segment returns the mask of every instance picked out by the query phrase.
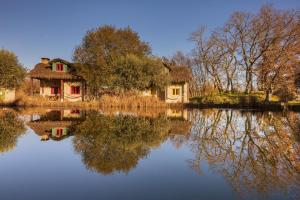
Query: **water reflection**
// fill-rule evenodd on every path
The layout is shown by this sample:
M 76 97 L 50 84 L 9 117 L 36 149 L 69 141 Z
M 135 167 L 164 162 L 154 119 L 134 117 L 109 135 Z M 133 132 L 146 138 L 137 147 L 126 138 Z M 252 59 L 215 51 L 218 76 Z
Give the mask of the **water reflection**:
M 18 137 L 22 135 L 24 133 L 25 129 L 25 128 L 22 121 L 18 118 L 16 113 L 12 111 L 0 110 L 0 153 L 2 153 L 10 151 L 16 147 Z
M 255 193 L 261 197 L 267 197 L 275 192 L 286 193 L 288 197 L 299 197 L 300 185 L 300 114 L 292 112 L 282 113 L 265 112 L 258 113 L 228 110 L 194 110 L 172 109 L 153 111 L 120 111 L 116 110 L 104 111 L 86 111 L 73 109 L 67 110 L 45 110 L 36 117 L 32 114 L 27 125 L 43 140 L 60 141 L 71 136 L 72 145 L 75 151 L 80 157 L 87 169 L 106 175 L 118 172 L 126 174 L 137 166 L 140 160 L 146 158 L 151 155 L 151 150 L 158 148 L 168 140 L 178 149 L 183 147 L 190 150 L 192 159 L 187 159 L 186 163 L 190 166 L 190 169 L 200 174 L 199 179 L 208 172 L 203 165 L 208 164 L 210 171 L 223 177 L 236 193 L 242 197 Z M 0 130 L 0 143 L 1 153 L 10 149 L 16 144 L 17 139 L 24 130 L 23 124 L 16 115 L 10 112 L 1 113 Z
M 299 191 L 300 154 L 299 135 L 299 129 L 300 121 L 299 114 L 295 113 L 265 113 L 235 112 L 231 110 L 222 111 L 220 110 L 207 110 L 200 113 L 194 113 L 193 124 L 193 129 L 191 133 L 191 142 L 192 150 L 195 155 L 194 160 L 190 161 L 191 167 L 201 173 L 201 160 L 206 160 L 209 164 L 212 170 L 223 175 L 238 194 L 243 195 L 256 191 L 261 194 L 266 196 L 275 191 L 281 191 L 292 192 Z
M 50 110 L 45 114 L 41 115 L 38 119 L 33 120 L 33 115 L 31 115 L 31 121 L 27 124 L 36 134 L 40 136 L 41 140 L 44 141 L 51 139 L 57 141 L 61 140 L 70 136 L 74 134 L 73 133 L 70 129 L 71 126 L 81 122 L 84 120 L 85 114 L 84 116 L 85 111 L 75 110 Z
M 139 160 L 146 157 L 149 153 L 151 149 L 158 147 L 162 143 L 169 137 L 180 147 L 180 135 L 188 136 L 191 124 L 188 120 L 188 112 L 185 110 L 175 110 L 167 109 L 166 113 L 156 112 L 142 112 L 137 113 L 126 111 L 127 112 L 114 111 L 114 112 L 71 110 L 49 110 L 45 113 L 41 114 L 37 119 L 33 119 L 33 115 L 31 115 L 31 120 L 27 124 L 43 141 L 51 139 L 57 141 L 64 139 L 74 134 L 73 143 L 75 151 L 81 155 L 83 162 L 89 170 L 95 171 L 104 174 L 110 174 L 116 172 L 122 172 L 127 173 L 137 165 Z
M 75 137 L 73 141 L 75 150 L 81 154 L 83 162 L 86 164 L 87 168 L 105 174 L 109 174 L 118 171 L 127 173 L 128 172 L 137 165 L 139 159 L 143 158 L 149 154 L 150 149 L 159 146 L 168 136 L 168 125 L 166 118 L 162 116 L 156 118 L 138 117 L 127 115 L 105 116 L 96 112 L 93 112 L 88 114 L 85 121 L 74 128 Z

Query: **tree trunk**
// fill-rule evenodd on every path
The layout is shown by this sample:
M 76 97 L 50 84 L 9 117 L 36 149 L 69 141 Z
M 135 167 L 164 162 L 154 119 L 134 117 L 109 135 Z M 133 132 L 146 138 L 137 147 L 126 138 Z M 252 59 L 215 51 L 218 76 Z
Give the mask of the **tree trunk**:
M 269 103 L 270 99 L 270 89 L 267 89 L 266 92 L 265 103 Z
M 30 95 L 33 96 L 33 78 L 31 78 L 30 81 Z

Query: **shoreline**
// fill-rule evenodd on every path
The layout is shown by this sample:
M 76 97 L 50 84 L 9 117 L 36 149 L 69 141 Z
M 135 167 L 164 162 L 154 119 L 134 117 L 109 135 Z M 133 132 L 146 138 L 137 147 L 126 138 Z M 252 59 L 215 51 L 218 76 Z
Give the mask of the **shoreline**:
M 187 108 L 196 109 L 219 108 L 217 109 L 243 109 L 261 111 L 286 111 L 284 110 L 300 112 L 300 104 L 295 104 L 289 103 L 285 104 L 285 105 L 280 102 L 271 102 L 269 103 L 265 103 L 247 104 L 233 104 L 225 103 L 219 104 L 205 103 L 187 103 L 186 106 Z
M 219 104 L 207 103 L 197 103 L 193 102 L 180 104 L 169 104 L 167 103 L 163 104 L 141 105 L 122 105 L 124 104 L 105 105 L 101 102 L 49 102 L 46 104 L 19 104 L 15 101 L 14 103 L 0 104 L 1 109 L 6 107 L 18 109 L 37 108 L 63 108 L 86 109 L 90 109 L 97 108 L 106 109 L 104 108 L 111 109 L 111 108 L 118 109 L 165 109 L 169 108 L 180 109 L 178 108 L 185 109 L 183 108 L 190 109 L 233 109 L 238 109 L 260 111 L 284 111 L 286 110 L 291 111 L 300 112 L 300 103 L 288 103 L 284 105 L 280 102 L 261 103 L 249 104 L 235 104 L 223 103 Z

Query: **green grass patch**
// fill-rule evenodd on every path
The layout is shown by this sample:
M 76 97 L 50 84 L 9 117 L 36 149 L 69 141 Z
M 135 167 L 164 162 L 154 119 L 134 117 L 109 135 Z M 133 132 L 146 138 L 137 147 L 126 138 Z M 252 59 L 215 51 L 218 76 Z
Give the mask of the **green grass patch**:
M 295 106 L 300 106 L 300 101 L 298 100 L 292 100 L 294 101 L 290 101 L 289 100 L 288 105 Z
M 260 92 L 248 94 L 242 93 L 220 93 L 207 95 L 196 97 L 191 98 L 190 101 L 193 103 L 207 104 L 222 105 L 224 104 L 229 105 L 243 105 L 260 104 L 264 103 L 265 99 L 265 94 L 261 92 Z M 272 95 L 270 98 L 270 103 L 278 103 L 280 99 L 276 96 Z

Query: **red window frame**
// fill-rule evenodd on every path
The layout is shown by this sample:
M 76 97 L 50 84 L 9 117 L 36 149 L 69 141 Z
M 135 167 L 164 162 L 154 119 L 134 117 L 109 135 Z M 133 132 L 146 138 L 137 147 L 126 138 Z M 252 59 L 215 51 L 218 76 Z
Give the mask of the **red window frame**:
M 60 135 L 61 137 L 63 133 L 63 129 L 61 128 L 57 128 L 56 131 L 56 136 L 60 137 Z
M 70 93 L 73 94 L 80 94 L 80 86 L 72 86 L 70 87 L 71 91 Z
M 59 87 L 51 87 L 51 94 L 58 95 L 56 94 L 61 94 L 61 88 Z
M 63 64 L 61 63 L 57 63 L 56 66 L 56 71 L 63 71 Z
M 71 110 L 71 114 L 80 114 L 80 110 Z

